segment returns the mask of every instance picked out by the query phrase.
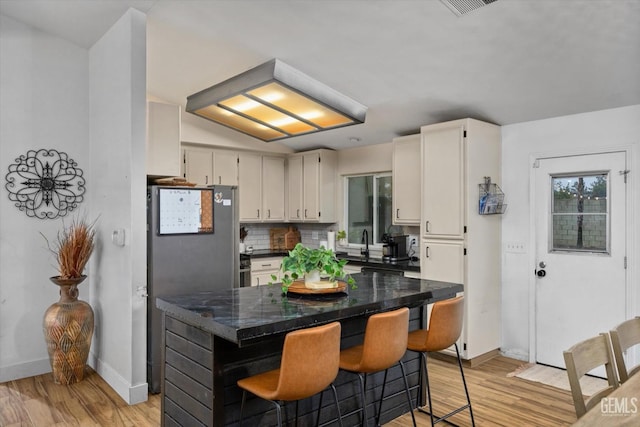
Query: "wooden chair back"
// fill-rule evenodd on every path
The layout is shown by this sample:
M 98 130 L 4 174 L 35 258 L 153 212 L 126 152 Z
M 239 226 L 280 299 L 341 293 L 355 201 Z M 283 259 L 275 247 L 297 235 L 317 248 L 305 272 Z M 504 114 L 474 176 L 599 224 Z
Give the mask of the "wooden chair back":
M 629 377 L 640 371 L 640 364 L 630 368 L 632 369 L 627 368 L 624 358 L 624 355 L 627 350 L 635 345 L 640 344 L 640 317 L 636 317 L 620 324 L 610 331 L 610 335 L 616 364 L 618 372 L 620 383 L 624 383 Z
M 577 417 L 580 418 L 590 409 L 598 404 L 602 398 L 606 396 L 618 387 L 618 382 L 614 367 L 613 357 L 611 349 L 611 342 L 608 334 L 603 333 L 599 335 L 580 342 L 563 352 L 567 372 Z M 580 383 L 580 379 L 588 372 L 600 366 L 605 367 L 608 382 L 608 386 L 585 399 L 582 390 Z

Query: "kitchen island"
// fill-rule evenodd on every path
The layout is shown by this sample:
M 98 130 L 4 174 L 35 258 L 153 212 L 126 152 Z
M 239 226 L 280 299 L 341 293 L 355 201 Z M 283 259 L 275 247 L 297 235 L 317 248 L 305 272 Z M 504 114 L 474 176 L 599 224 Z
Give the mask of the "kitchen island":
M 162 390 L 162 419 L 165 426 L 181 425 L 226 426 L 238 425 L 242 391 L 235 385 L 238 379 L 278 367 L 285 333 L 340 320 L 342 327 L 342 349 L 361 343 L 368 315 L 405 306 L 411 308 L 410 331 L 425 326 L 426 304 L 453 297 L 464 289 L 461 284 L 407 278 L 396 275 L 376 273 L 353 274 L 357 284 L 357 289 L 348 289 L 347 293 L 312 296 L 282 295 L 279 285 L 233 289 L 157 298 L 156 305 L 163 311 L 164 343 L 164 356 Z M 340 371 L 336 381 L 344 425 L 360 425 L 360 414 L 348 414 L 359 407 L 357 376 Z M 408 411 L 399 366 L 390 370 L 385 395 L 390 396 L 383 406 L 382 422 L 386 422 Z M 248 398 L 245 408 L 245 425 L 275 425 L 275 414 L 270 403 L 256 398 Z M 383 373 L 367 376 L 368 416 L 374 419 L 377 409 L 375 402 L 380 396 Z M 316 396 L 299 402 L 299 420 L 302 425 L 314 424 L 319 398 Z M 419 358 L 410 352 L 404 355 L 410 386 L 418 385 Z M 323 403 L 321 421 L 328 421 L 336 415 L 330 394 L 326 393 Z M 293 416 L 292 404 L 289 416 Z

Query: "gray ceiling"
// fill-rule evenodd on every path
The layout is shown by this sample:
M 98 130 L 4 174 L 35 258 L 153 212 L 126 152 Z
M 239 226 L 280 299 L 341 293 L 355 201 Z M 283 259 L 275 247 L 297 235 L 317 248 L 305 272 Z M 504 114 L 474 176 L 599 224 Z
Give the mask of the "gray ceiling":
M 640 103 L 640 0 L 501 0 L 458 18 L 439 0 L 127 0 L 0 0 L 0 13 L 59 36 L 84 47 L 89 47 L 131 6 L 148 15 L 148 93 L 164 100 L 185 105 L 187 96 L 275 57 L 369 107 L 365 124 L 290 139 L 283 143 L 297 150 L 326 146 L 335 149 L 388 142 L 395 136 L 416 133 L 421 125 L 470 116 L 502 125 Z M 233 135 L 238 141 L 249 138 L 195 117 L 199 125 L 222 135 Z

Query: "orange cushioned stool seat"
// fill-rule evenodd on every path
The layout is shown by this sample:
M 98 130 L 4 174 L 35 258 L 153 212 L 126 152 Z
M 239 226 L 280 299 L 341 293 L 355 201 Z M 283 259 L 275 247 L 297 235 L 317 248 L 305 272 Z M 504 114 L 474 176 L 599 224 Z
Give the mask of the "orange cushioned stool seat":
M 469 394 L 464 374 L 457 342 L 462 330 L 464 307 L 464 297 L 460 297 L 439 301 L 433 304 L 428 329 L 422 329 L 413 331 L 408 334 L 407 349 L 420 353 L 422 365 L 420 376 L 424 375 L 428 400 L 429 410 L 425 410 L 420 407 L 422 396 L 420 392 L 418 395 L 418 400 L 416 405 L 419 411 L 429 414 L 432 426 L 436 423 L 445 420 L 451 416 L 466 409 L 469 410 L 472 426 L 475 426 Z M 432 406 L 431 391 L 429 381 L 427 365 L 427 353 L 444 350 L 452 346 L 455 346 L 459 368 L 467 400 L 467 404 L 460 407 L 441 417 L 434 417 Z
M 336 390 L 333 384 L 338 372 L 340 353 L 340 345 L 341 325 L 337 321 L 326 325 L 291 332 L 286 335 L 283 348 L 280 368 L 248 377 L 237 381 L 237 385 L 243 389 L 243 393 L 240 414 L 240 425 L 242 425 L 244 408 L 247 391 L 274 404 L 277 412 L 278 425 L 282 427 L 281 404 L 286 401 L 296 401 L 296 425 L 298 416 L 298 400 L 307 398 L 322 392 L 331 385 L 333 391 L 339 424 L 342 425 Z M 321 394 L 316 424 L 319 422 L 322 400 Z
M 362 425 L 366 425 L 367 416 L 365 391 L 366 387 L 366 374 L 385 370 L 383 385 L 375 425 L 379 425 L 388 369 L 399 363 L 402 371 L 409 408 L 413 419 L 413 425 L 416 426 L 404 365 L 401 359 L 406 351 L 407 337 L 409 322 L 409 309 L 405 307 L 400 309 L 370 316 L 367 322 L 363 343 L 341 351 L 340 356 L 340 369 L 355 373 L 359 376 L 362 408 L 357 411 L 362 411 Z

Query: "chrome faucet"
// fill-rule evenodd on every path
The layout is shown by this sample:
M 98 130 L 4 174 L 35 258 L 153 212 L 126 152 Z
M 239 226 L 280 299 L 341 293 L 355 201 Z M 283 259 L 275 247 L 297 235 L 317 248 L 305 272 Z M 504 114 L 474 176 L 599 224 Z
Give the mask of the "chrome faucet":
M 369 256 L 368 236 L 368 232 L 365 228 L 362 233 L 361 243 L 365 244 L 365 248 L 361 250 L 361 255 L 362 255 L 366 258 L 370 257 Z

